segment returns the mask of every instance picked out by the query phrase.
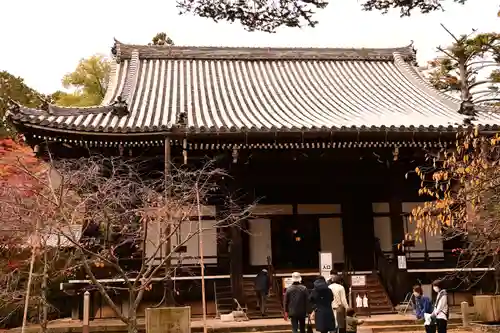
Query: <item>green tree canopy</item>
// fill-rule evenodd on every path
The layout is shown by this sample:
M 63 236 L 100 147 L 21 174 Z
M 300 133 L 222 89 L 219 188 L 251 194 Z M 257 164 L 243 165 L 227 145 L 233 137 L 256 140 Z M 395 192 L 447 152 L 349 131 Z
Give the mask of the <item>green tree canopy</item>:
M 43 106 L 47 97 L 39 93 L 25 84 L 23 79 L 15 76 L 6 71 L 0 71 L 0 137 L 8 135 L 12 133 L 12 129 L 5 121 L 5 116 L 11 102 L 12 101 L 19 103 L 21 105 L 34 108 L 39 108 Z
M 474 33 L 467 35 L 455 36 L 450 33 L 454 40 L 452 44 L 446 48 L 438 47 L 442 55 L 436 59 L 429 62 L 429 79 L 435 88 L 447 92 L 455 92 L 459 93 L 462 100 L 469 100 L 475 104 L 486 103 L 495 104 L 500 102 L 499 88 L 500 78 L 500 34 L 495 32 L 485 33 Z
M 109 80 L 110 72 L 110 64 L 108 59 L 100 55 L 95 55 L 88 58 L 80 60 L 74 72 L 69 73 L 64 76 L 62 81 L 63 85 L 66 89 L 73 89 L 74 91 L 70 93 L 59 91 L 55 92 L 52 96 L 57 104 L 63 106 L 91 106 L 100 104 L 105 95 Z
M 178 0 L 178 6 L 182 13 L 190 13 L 196 16 L 208 18 L 218 21 L 239 22 L 249 31 L 257 30 L 269 32 L 275 32 L 277 28 L 282 26 L 291 27 L 314 26 L 318 23 L 314 18 L 316 11 L 323 9 L 328 5 L 329 0 L 237 0 L 233 1 L 221 0 Z M 400 10 L 401 16 L 410 16 L 414 11 L 426 13 L 444 9 L 445 4 L 456 3 L 463 4 L 468 0 L 362 0 L 361 9 L 368 11 L 376 10 L 386 13 L 392 10 Z
M 167 35 L 165 32 L 159 32 L 152 38 L 152 42 L 148 45 L 160 45 L 173 46 L 174 44 L 173 40 L 169 37 Z

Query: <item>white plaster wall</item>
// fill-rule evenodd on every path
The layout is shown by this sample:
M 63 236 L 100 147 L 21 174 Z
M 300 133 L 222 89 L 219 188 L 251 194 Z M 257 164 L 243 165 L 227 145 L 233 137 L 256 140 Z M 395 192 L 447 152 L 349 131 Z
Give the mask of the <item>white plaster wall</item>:
M 188 265 L 199 264 L 199 242 L 200 240 L 198 232 L 199 225 L 197 219 L 190 221 L 183 221 L 178 231 L 171 239 L 172 249 L 179 244 L 186 246 L 186 253 L 176 253 L 172 254 L 172 264 L 177 264 L 180 258 L 182 265 Z M 217 256 L 217 231 L 215 227 L 216 220 L 202 220 L 202 230 L 204 256 Z M 149 223 L 147 233 L 147 238 L 145 244 L 146 257 L 151 257 L 157 249 L 161 235 L 164 231 L 164 224 L 154 223 Z M 215 206 L 201 206 L 201 216 L 215 216 Z M 165 248 L 160 252 L 155 254 L 156 259 L 151 263 L 156 264 L 160 263 L 160 259 L 165 253 Z M 206 258 L 204 262 L 208 264 L 217 262 L 217 258 Z M 186 214 L 193 216 L 192 208 L 186 208 Z M 188 240 L 191 235 L 192 237 Z
M 199 224 L 198 226 L 198 221 L 184 221 L 181 225 L 179 237 L 175 237 L 172 241 L 172 247 L 174 247 L 180 243 L 186 246 L 186 252 L 182 253 L 174 253 L 172 256 L 172 264 L 177 264 L 179 259 L 182 265 L 188 265 L 199 264 L 199 256 L 200 258 L 199 245 L 200 237 L 203 237 L 203 253 L 205 257 L 210 256 L 217 256 L 217 237 L 215 225 L 217 221 L 207 220 L 201 220 L 203 230 L 201 236 L 198 232 Z M 214 258 L 205 258 L 204 260 L 205 264 L 216 263 L 218 259 Z
M 326 218 L 320 218 L 319 221 L 321 248 L 321 252 L 332 252 L 332 263 L 344 263 L 344 247 L 343 240 L 342 219 L 339 217 L 328 217 Z
M 380 239 L 380 244 L 382 251 L 392 251 L 392 240 L 391 221 L 390 217 L 377 217 L 379 216 L 373 218 L 374 228 L 374 233 L 376 237 Z
M 271 228 L 271 219 L 260 219 L 252 219 L 248 221 L 249 225 L 249 231 L 250 265 L 267 265 L 267 256 L 272 257 Z
M 438 233 L 434 235 L 430 232 L 426 232 L 421 234 L 422 242 L 416 241 L 415 246 L 413 250 L 425 251 L 425 244 L 427 244 L 427 251 L 440 251 L 433 253 L 429 253 L 430 258 L 444 258 L 443 245 L 443 241 L 441 233 Z M 425 203 L 420 202 L 402 202 L 402 208 L 403 212 L 407 213 L 411 213 L 414 208 Z M 416 229 L 415 221 L 412 223 L 405 223 L 405 233 L 413 235 Z M 425 254 L 423 253 L 411 253 L 406 255 L 410 258 L 423 258 Z
M 205 263 L 209 264 L 213 264 L 217 263 L 217 245 L 218 241 L 217 236 L 217 229 L 216 227 L 217 221 L 213 220 L 203 220 L 202 225 L 204 229 L 203 232 L 203 253 L 205 257 L 214 257 L 212 258 L 205 258 Z
M 159 259 L 164 253 L 164 249 L 162 249 L 156 253 L 155 252 L 160 243 L 160 238 L 162 231 L 160 227 L 160 223 L 154 222 L 148 222 L 147 229 L 146 240 L 144 245 L 146 254 L 146 258 L 150 258 L 154 255 L 156 259 L 150 263 L 155 264 L 159 264 Z

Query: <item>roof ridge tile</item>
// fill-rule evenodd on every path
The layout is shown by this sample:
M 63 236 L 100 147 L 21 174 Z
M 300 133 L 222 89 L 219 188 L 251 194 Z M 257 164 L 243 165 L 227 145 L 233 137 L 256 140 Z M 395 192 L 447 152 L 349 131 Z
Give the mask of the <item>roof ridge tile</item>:
M 416 57 L 412 44 L 403 47 L 381 48 L 344 48 L 322 47 L 242 47 L 216 46 L 193 46 L 147 45 L 125 44 L 115 40 L 115 44 L 112 49 L 117 61 L 124 59 L 131 59 L 134 51 L 139 52 L 141 59 L 190 59 L 251 60 L 357 60 L 392 61 L 394 52 L 399 52 L 405 59 L 412 60 Z

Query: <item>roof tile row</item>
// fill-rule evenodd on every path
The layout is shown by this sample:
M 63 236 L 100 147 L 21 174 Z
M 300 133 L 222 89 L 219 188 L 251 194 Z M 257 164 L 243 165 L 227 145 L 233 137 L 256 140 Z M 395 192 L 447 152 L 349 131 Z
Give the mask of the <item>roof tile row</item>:
M 408 62 L 411 52 L 409 48 L 375 50 L 315 49 L 261 49 L 158 47 L 117 44 L 116 54 L 122 58 L 114 64 L 110 87 L 102 106 L 93 108 L 64 108 L 52 106 L 46 111 L 23 108 L 10 114 L 15 121 L 60 129 L 68 129 L 87 132 L 107 132 L 124 133 L 169 131 L 184 127 L 191 132 L 292 131 L 369 130 L 367 131 L 453 129 L 463 125 L 464 116 L 459 114 L 459 101 L 437 91 L 428 85 Z M 500 115 L 481 111 L 476 122 L 482 125 L 500 124 Z M 127 112 L 120 115 L 112 105 L 119 98 L 124 100 Z M 368 55 L 357 59 L 346 54 Z

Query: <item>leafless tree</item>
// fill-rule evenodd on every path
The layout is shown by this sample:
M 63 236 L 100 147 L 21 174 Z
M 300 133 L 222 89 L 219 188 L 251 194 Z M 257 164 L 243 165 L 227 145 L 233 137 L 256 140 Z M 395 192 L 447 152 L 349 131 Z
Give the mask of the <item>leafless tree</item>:
M 210 162 L 198 168 L 171 165 L 169 174 L 151 171 L 151 161 L 97 156 L 72 160 L 59 160 L 50 162 L 44 177 L 32 175 L 36 182 L 30 189 L 30 208 L 24 208 L 26 189 L 12 188 L 11 194 L 4 199 L 11 208 L 11 219 L 36 219 L 31 235 L 57 235 L 60 242 L 73 247 L 77 265 L 88 279 L 90 287 L 98 291 L 117 316 L 127 325 L 129 332 L 137 332 L 137 310 L 145 293 L 155 281 L 168 281 L 174 274 L 173 259 L 179 265 L 184 257 L 179 253 L 189 240 L 207 229 L 237 227 L 240 221 L 250 215 L 251 207 L 242 207 L 232 200 L 230 195 L 219 196 L 221 180 L 230 176 Z M 200 210 L 216 198 L 225 208 L 214 217 L 214 223 L 209 227 L 201 226 Z M 127 313 L 123 313 L 111 295 L 117 292 L 127 293 L 129 305 Z M 106 267 L 109 274 L 106 278 L 120 279 L 121 284 L 107 284 L 100 282 L 99 267 Z M 139 265 L 129 264 L 135 260 Z

